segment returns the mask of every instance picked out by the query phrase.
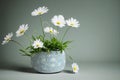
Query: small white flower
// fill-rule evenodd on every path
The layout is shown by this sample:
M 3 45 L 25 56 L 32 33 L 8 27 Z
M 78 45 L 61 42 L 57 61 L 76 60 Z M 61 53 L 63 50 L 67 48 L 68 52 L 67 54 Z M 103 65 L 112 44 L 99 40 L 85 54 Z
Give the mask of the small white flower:
M 78 67 L 77 63 L 73 63 L 72 66 L 73 72 L 76 73 L 79 71 L 79 65 Z
M 51 27 L 46 27 L 45 29 L 44 27 L 44 32 L 56 35 L 56 34 L 60 33 L 59 32 Z
M 9 42 L 11 39 L 13 35 L 12 31 L 11 33 L 7 33 L 9 34 L 4 37 L 4 41 L 2 42 L 2 46 L 3 45 Z
M 47 7 L 43 6 L 44 7 L 40 7 L 34 10 L 31 14 L 33 16 L 41 15 L 45 13 L 47 13 L 48 9 Z
M 37 48 L 42 48 L 43 47 L 43 43 L 44 42 L 40 41 L 40 39 L 38 39 L 34 41 L 32 46 L 36 49 Z
M 20 25 L 18 30 L 16 32 L 16 36 L 19 37 L 23 35 L 24 35 L 24 34 L 29 27 L 28 28 L 28 24 L 24 24 Z
M 51 20 L 52 23 L 56 26 L 60 27 L 60 28 L 64 27 L 66 23 L 64 17 L 61 15 L 57 15 L 59 16 L 55 15 Z
M 73 27 L 77 27 L 75 28 L 79 27 L 80 24 L 78 23 L 80 22 L 75 19 L 71 18 L 67 20 L 66 21 L 67 25 Z

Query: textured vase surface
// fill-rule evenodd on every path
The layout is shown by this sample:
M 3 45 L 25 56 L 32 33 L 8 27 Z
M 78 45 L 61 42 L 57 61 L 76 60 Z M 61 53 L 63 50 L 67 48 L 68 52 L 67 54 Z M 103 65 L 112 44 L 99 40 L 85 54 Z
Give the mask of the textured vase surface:
M 62 54 L 60 51 L 52 51 L 48 53 L 46 52 L 41 52 L 32 56 L 31 59 L 31 63 L 34 69 L 39 72 L 44 73 L 53 73 L 62 71 L 64 69 L 66 61 L 65 57 L 65 53 L 63 50 Z

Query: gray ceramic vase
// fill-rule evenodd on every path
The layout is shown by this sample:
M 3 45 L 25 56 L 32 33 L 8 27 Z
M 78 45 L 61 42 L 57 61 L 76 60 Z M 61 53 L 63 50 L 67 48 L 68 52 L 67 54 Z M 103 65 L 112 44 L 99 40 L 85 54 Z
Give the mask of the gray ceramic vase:
M 45 52 L 41 52 L 32 56 L 31 59 L 31 63 L 34 69 L 39 72 L 44 73 L 54 73 L 62 71 L 64 69 L 66 61 L 65 54 L 64 50 L 62 53 L 59 51 L 52 51 L 49 53 Z

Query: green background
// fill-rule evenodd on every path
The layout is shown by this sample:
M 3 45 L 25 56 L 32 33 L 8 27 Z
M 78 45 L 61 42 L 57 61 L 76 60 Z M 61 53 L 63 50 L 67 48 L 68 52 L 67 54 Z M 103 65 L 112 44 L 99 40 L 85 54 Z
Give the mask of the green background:
M 4 36 L 9 32 L 13 32 L 15 33 L 19 26 L 19 25 L 28 23 L 30 26 L 29 30 L 26 34 L 30 36 L 35 33 L 34 32 L 33 30 L 37 30 L 40 34 L 41 33 L 40 22 L 39 16 L 35 17 L 31 16 L 32 11 L 40 6 L 46 6 L 50 9 L 48 13 L 43 15 L 43 19 L 46 24 L 47 20 L 49 22 L 54 15 L 60 15 L 58 14 L 64 15 L 66 19 L 70 18 L 71 17 L 75 18 L 80 21 L 80 25 L 81 24 L 79 28 L 75 29 L 74 28 L 70 30 L 65 39 L 68 40 L 73 40 L 73 42 L 70 46 L 68 50 L 68 53 L 73 57 L 76 62 L 108 62 L 120 62 L 120 0 L 1 0 L 0 3 L 0 42 L 2 42 Z M 12 43 L 10 43 L 3 46 L 0 45 L 0 64 L 5 65 L 9 64 L 28 65 L 30 64 L 30 59 L 29 57 L 21 56 L 19 53 L 19 48 L 16 44 Z M 14 39 L 21 42 L 25 47 L 28 43 L 28 42 L 25 36 L 24 36 L 17 38 L 16 38 L 14 34 Z

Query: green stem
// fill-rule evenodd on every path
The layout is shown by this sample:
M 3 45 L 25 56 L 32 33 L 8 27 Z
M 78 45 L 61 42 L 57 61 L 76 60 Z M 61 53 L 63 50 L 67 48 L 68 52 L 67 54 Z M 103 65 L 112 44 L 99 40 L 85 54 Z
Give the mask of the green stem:
M 57 30 L 58 32 L 58 28 L 57 26 Z
M 64 38 L 71 27 L 68 27 L 65 32 L 63 36 L 61 41 L 63 41 Z
M 56 37 L 58 39 L 60 37 L 55 35 L 53 36 Z M 60 34 L 58 26 L 57 29 L 57 30 Z
M 42 30 L 43 36 L 43 40 L 44 42 L 45 35 L 43 26 L 42 17 L 40 15 L 40 19 Z
M 52 38 L 52 34 L 48 34 L 50 35 L 50 41 Z
M 20 47 L 24 48 L 20 43 L 14 40 L 10 40 L 13 42 L 20 46 Z
M 30 45 L 32 42 L 31 38 L 27 35 L 25 34 L 26 37 L 29 41 L 30 39 Z
M 34 34 L 38 35 L 39 33 L 38 34 L 37 30 L 33 29 L 33 34 Z
M 10 40 L 15 43 L 21 47 L 24 48 L 20 50 L 22 50 L 23 51 L 24 50 L 25 55 L 24 53 L 23 55 L 32 56 L 30 55 L 32 54 L 27 51 L 25 49 L 20 43 L 14 40 Z
M 66 53 L 68 56 L 72 61 L 73 62 L 74 62 L 73 57 L 72 59 L 72 55 L 71 57 L 66 51 Z

